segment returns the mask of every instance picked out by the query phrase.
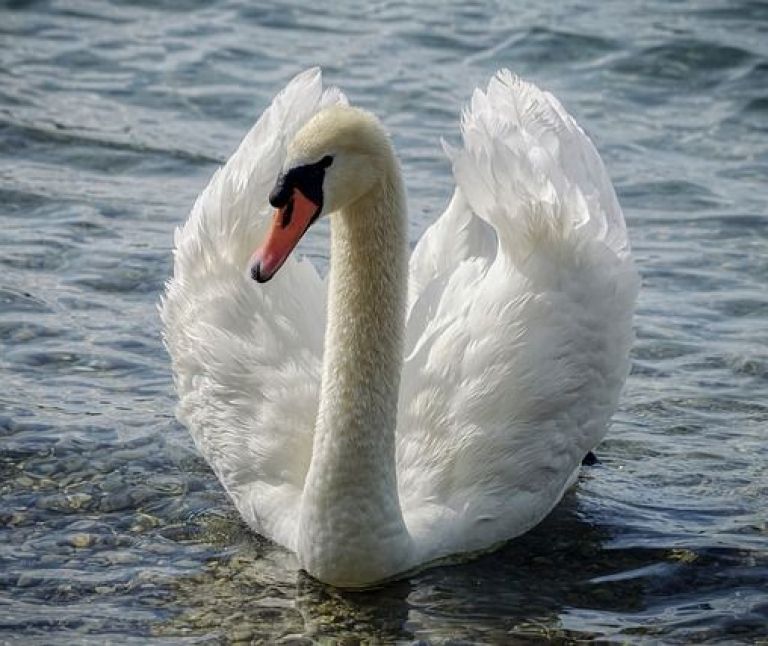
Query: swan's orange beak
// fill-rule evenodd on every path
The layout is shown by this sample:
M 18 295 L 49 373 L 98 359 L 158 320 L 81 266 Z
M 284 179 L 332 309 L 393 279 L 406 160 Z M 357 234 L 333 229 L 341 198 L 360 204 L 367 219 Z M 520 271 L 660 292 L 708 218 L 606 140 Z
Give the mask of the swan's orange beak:
M 292 195 L 285 206 L 276 209 L 271 227 L 267 237 L 251 258 L 251 268 L 250 272 L 253 279 L 260 283 L 269 281 L 279 269 L 296 246 L 301 238 L 318 215 L 321 207 L 305 196 L 298 188 L 294 188 Z

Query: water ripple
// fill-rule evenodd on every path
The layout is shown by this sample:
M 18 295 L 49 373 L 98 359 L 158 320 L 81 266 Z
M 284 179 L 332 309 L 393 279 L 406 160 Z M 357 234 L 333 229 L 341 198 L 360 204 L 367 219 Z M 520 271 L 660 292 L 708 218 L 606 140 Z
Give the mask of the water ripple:
M 765 428 L 768 423 L 768 241 L 766 237 L 768 161 L 768 56 L 766 3 L 748 0 L 695 3 L 492 3 L 448 1 L 315 4 L 292 0 L 269 6 L 236 0 L 16 2 L 0 7 L 0 269 L 0 443 L 0 636 L 49 644 L 307 640 L 504 643 L 516 641 L 753 642 L 764 637 L 768 613 L 768 532 Z M 541 526 L 497 552 L 461 565 L 435 568 L 366 594 L 343 594 L 296 574 L 293 557 L 247 530 L 172 413 L 175 400 L 154 306 L 170 269 L 172 233 L 213 171 L 229 154 L 277 88 L 299 69 L 317 64 L 358 103 L 377 112 L 391 130 L 405 170 L 414 240 L 445 205 L 453 187 L 448 164 L 439 151 L 440 136 L 456 142 L 460 108 L 476 84 L 504 65 L 554 91 L 594 138 L 619 189 L 644 284 L 638 309 L 634 365 L 613 429 L 598 451 L 600 461 Z M 327 259 L 327 230 L 320 228 L 303 250 L 323 266 Z

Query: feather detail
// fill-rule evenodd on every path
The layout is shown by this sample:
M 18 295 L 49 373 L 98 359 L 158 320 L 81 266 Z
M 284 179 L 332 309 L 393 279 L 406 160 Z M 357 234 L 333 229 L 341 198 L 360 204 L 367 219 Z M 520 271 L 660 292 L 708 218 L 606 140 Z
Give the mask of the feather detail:
M 404 352 L 395 435 L 397 484 L 402 515 L 419 563 L 451 554 L 482 549 L 527 531 L 550 511 L 573 481 L 583 456 L 603 438 L 629 368 L 633 309 L 639 282 L 633 263 L 623 217 L 608 175 L 590 139 L 552 95 L 502 70 L 483 91 L 476 90 L 461 120 L 463 146 L 447 150 L 457 185 L 447 210 L 422 236 L 411 255 Z M 187 222 L 175 235 L 174 273 L 160 307 L 179 398 L 178 416 L 252 528 L 295 551 L 304 484 L 312 456 L 313 430 L 317 419 L 326 314 L 326 288 L 311 263 L 290 258 L 270 283 L 257 286 L 245 273 L 248 258 L 268 225 L 268 194 L 284 162 L 288 145 L 304 125 L 324 107 L 347 102 L 336 88 L 324 89 L 317 69 L 300 74 L 273 100 L 224 167 L 218 170 L 195 203 Z
M 297 510 L 312 449 L 312 435 L 319 393 L 325 314 L 325 289 L 315 269 L 308 261 L 290 258 L 271 284 L 259 286 L 246 275 L 246 263 L 268 226 L 270 207 L 266 198 L 281 169 L 290 140 L 307 121 L 323 108 L 347 100 L 336 87 L 323 91 L 320 70 L 315 68 L 298 75 L 275 97 L 223 168 L 218 169 L 195 203 L 188 220 L 175 234 L 174 274 L 161 305 L 165 342 L 173 361 L 176 386 L 180 400 L 177 416 L 190 430 L 197 445 L 251 527 L 290 547 L 296 530 L 289 519 Z
M 458 187 L 446 212 L 425 233 L 413 252 L 406 357 L 402 380 L 398 426 L 398 468 L 401 503 L 415 544 L 426 546 L 425 558 L 480 548 L 524 532 L 545 517 L 570 483 L 582 457 L 603 438 L 629 367 L 628 353 L 632 342 L 632 313 L 639 282 L 630 255 L 623 217 L 605 169 L 588 137 L 553 96 L 503 70 L 491 81 L 486 92 L 476 90 L 462 120 L 463 148 L 448 151 Z

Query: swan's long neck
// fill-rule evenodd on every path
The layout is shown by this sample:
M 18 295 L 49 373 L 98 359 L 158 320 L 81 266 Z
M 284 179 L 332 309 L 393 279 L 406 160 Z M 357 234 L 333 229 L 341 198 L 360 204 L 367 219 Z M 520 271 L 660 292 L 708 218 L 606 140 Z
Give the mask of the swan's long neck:
M 331 259 L 327 322 L 320 403 L 316 425 L 312 460 L 303 493 L 298 551 L 304 569 L 323 580 L 340 585 L 360 585 L 395 574 L 410 565 L 410 538 L 404 524 L 397 491 L 395 452 L 395 433 L 402 355 L 407 277 L 407 225 L 404 193 L 397 165 L 393 157 L 391 171 L 385 175 L 380 186 L 344 210 L 331 216 Z

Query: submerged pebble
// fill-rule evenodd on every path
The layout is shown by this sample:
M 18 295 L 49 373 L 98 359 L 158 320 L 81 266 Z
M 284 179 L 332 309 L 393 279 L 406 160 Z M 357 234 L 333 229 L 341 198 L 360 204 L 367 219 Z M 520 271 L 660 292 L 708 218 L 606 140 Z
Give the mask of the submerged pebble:
M 94 542 L 94 537 L 88 534 L 79 533 L 81 534 L 74 534 L 69 537 L 69 544 L 77 548 L 85 548 L 91 546 Z

